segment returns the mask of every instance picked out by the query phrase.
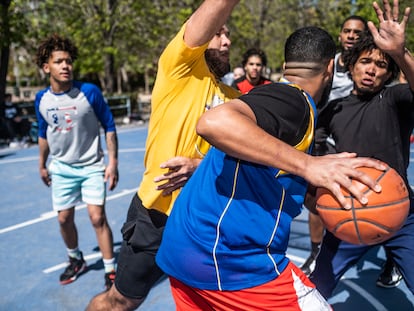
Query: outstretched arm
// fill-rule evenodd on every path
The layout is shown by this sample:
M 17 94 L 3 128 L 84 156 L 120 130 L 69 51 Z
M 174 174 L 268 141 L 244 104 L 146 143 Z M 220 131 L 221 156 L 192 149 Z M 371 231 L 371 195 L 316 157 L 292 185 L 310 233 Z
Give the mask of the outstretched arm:
M 414 59 L 410 52 L 406 48 L 406 27 L 407 27 L 411 9 L 407 7 L 404 11 L 404 15 L 399 23 L 399 5 L 398 0 L 393 1 L 392 8 L 389 0 L 383 0 L 383 10 L 375 1 L 373 5 L 377 15 L 379 23 L 379 28 L 377 28 L 372 21 L 368 22 L 369 29 L 373 36 L 376 45 L 385 53 L 389 54 L 396 62 L 403 72 L 411 89 L 414 90 Z
M 200 46 L 210 41 L 213 37 L 221 28 L 225 24 L 233 9 L 240 0 L 205 0 L 189 19 L 184 36 L 185 43 L 190 47 Z
M 196 132 L 210 143 L 231 156 L 255 163 L 279 168 L 288 172 L 302 177 L 315 186 L 327 188 L 337 197 L 339 202 L 346 208 L 350 208 L 341 191 L 341 186 L 349 190 L 361 203 L 366 204 L 366 197 L 352 184 L 351 179 L 357 179 L 376 191 L 380 191 L 380 187 L 367 175 L 355 169 L 362 166 L 373 167 L 382 170 L 386 168 L 378 162 L 368 158 L 359 158 L 353 153 L 344 153 L 319 157 L 311 156 L 298 150 L 267 133 L 258 126 L 253 111 L 243 101 L 236 99 L 214 108 L 204 113 L 199 120 Z

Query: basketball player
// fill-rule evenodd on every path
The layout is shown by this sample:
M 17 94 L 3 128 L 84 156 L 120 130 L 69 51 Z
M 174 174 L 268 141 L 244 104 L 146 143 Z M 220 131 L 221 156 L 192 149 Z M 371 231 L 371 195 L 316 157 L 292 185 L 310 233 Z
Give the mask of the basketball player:
M 414 256 L 414 213 L 413 194 L 407 178 L 407 170 L 409 163 L 410 136 L 414 123 L 414 58 L 405 46 L 405 31 L 410 13 L 410 8 L 405 9 L 402 21 L 398 21 L 399 11 L 398 1 L 394 1 L 392 9 L 388 0 L 383 0 L 384 12 L 375 1 L 374 6 L 379 22 L 379 30 L 372 22 L 368 23 L 369 31 L 361 35 L 358 41 L 344 56 L 344 61 L 355 84 L 351 95 L 333 102 L 320 112 L 318 124 L 326 135 L 332 135 L 337 152 L 355 152 L 360 156 L 372 157 L 387 163 L 402 176 L 410 193 L 411 203 L 410 213 L 403 227 L 391 238 L 382 244 L 392 257 L 406 282 L 410 291 L 414 293 L 414 267 L 412 263 Z M 315 270 L 311 275 L 311 279 L 326 298 L 330 297 L 341 276 L 363 256 L 373 246 L 355 245 L 340 240 L 327 231 L 323 239 L 320 252 L 317 258 Z M 400 68 L 405 75 L 408 83 L 385 87 L 399 76 Z
M 172 293 L 179 310 L 332 310 L 329 305 L 316 290 L 304 273 L 287 258 L 286 254 L 291 220 L 301 212 L 303 199 L 307 186 L 305 179 L 315 185 L 329 188 L 342 203 L 344 198 L 340 190 L 340 184 L 349 189 L 351 177 L 361 178 L 374 189 L 375 183 L 364 174 L 360 175 L 356 167 L 365 165 L 381 167 L 378 162 L 367 158 L 356 158 L 354 154 L 347 153 L 322 157 L 314 157 L 310 155 L 314 129 L 316 110 L 314 102 L 319 101 L 326 88 L 331 84 L 334 66 L 335 44 L 328 32 L 316 27 L 305 27 L 294 32 L 286 42 L 285 50 L 284 81 L 254 88 L 247 94 L 212 109 L 202 115 L 197 126 L 197 132 L 216 147 L 210 150 L 179 195 L 167 223 L 162 242 L 156 258 L 159 265 L 170 277 Z M 361 193 L 357 191 L 357 197 L 364 202 Z

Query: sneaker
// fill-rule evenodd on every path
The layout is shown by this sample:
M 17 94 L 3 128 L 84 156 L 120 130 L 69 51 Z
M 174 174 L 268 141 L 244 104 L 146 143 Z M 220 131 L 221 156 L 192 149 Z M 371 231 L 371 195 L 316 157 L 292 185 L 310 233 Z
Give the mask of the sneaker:
M 69 264 L 66 268 L 64 272 L 60 275 L 60 282 L 63 286 L 64 285 L 74 282 L 77 278 L 80 275 L 86 270 L 87 266 L 85 260 L 83 259 L 83 255 L 81 252 L 81 259 L 78 259 L 69 257 Z
M 307 277 L 308 276 L 312 273 L 315 268 L 316 259 L 315 256 L 312 255 L 311 254 L 300 268 L 304 273 Z
M 109 290 L 114 282 L 115 280 L 116 273 L 115 271 L 111 271 L 113 272 L 105 273 L 105 286 L 106 290 Z
M 397 287 L 400 283 L 402 279 L 402 275 L 398 269 L 395 265 L 393 261 L 389 260 L 387 260 L 384 266 L 383 270 L 379 276 L 376 282 L 376 285 L 380 287 L 386 288 L 390 288 Z

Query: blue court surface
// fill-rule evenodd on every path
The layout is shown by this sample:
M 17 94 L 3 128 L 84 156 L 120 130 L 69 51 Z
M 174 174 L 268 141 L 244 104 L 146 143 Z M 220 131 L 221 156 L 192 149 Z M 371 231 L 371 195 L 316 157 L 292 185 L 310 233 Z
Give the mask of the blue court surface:
M 65 247 L 60 236 L 56 215 L 52 210 L 50 189 L 43 184 L 38 174 L 38 151 L 37 144 L 24 149 L 4 150 L 0 151 L 0 176 L 1 180 L 0 215 L 0 261 L 2 278 L 0 284 L 0 310 L 63 311 L 84 310 L 90 299 L 104 289 L 103 266 L 95 236 L 84 205 L 78 205 L 75 219 L 78 229 L 81 249 L 88 264 L 88 271 L 73 283 L 63 286 L 59 284 L 59 276 L 67 262 Z M 376 287 L 375 282 L 384 261 L 384 252 L 377 248 L 368 253 L 362 261 L 348 272 L 341 281 L 333 296 L 329 301 L 335 310 L 392 311 L 403 311 L 414 310 L 414 297 L 403 282 L 397 288 L 387 289 Z M 106 208 L 110 224 L 114 235 L 115 250 L 118 254 L 121 241 L 120 229 L 125 219 L 130 201 L 139 184 L 143 171 L 143 160 L 147 128 L 145 124 L 118 128 L 119 142 L 119 159 L 120 181 L 116 189 L 108 194 Z M 308 256 L 310 244 L 308 232 L 307 213 L 305 209 L 302 214 L 293 222 L 288 254 L 295 264 L 301 265 Z M 154 311 L 176 310 L 170 293 L 168 280 L 164 278 L 154 286 L 146 300 L 139 310 Z M 414 166 L 410 170 L 410 181 L 413 186 Z

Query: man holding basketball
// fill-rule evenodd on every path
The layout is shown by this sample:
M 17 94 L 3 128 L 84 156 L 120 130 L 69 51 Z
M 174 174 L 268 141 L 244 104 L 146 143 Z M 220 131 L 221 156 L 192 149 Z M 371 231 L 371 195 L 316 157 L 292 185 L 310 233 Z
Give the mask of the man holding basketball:
M 372 157 L 387 163 L 402 176 L 410 193 L 411 205 L 410 212 L 404 225 L 394 236 L 382 244 L 392 257 L 404 278 L 410 291 L 414 293 L 414 267 L 412 263 L 414 256 L 414 217 L 413 194 L 407 178 L 407 170 L 409 163 L 410 136 L 414 123 L 414 58 L 405 47 L 405 30 L 410 13 L 410 8 L 405 9 L 402 21 L 398 21 L 399 9 L 398 2 L 394 1 L 393 7 L 385 0 L 383 11 L 375 1 L 373 5 L 379 20 L 379 29 L 370 21 L 368 25 L 370 31 L 363 34 L 355 45 L 344 56 L 345 63 L 354 82 L 354 88 L 349 96 L 333 102 L 320 113 L 318 125 L 327 135 L 331 134 L 335 140 L 337 152 L 355 152 L 360 156 Z M 320 252 L 317 258 L 315 270 L 311 275 L 311 279 L 326 298 L 330 297 L 341 276 L 363 256 L 372 246 L 350 244 L 340 240 L 327 230 L 323 240 Z M 400 68 L 405 75 L 408 83 L 385 87 L 396 79 L 399 73 Z
M 334 66 L 335 44 L 328 32 L 316 27 L 305 27 L 295 31 L 286 41 L 283 79 L 278 83 L 267 84 L 253 89 L 248 93 L 204 113 L 197 124 L 197 132 L 213 145 L 176 200 L 166 226 L 161 245 L 156 258 L 158 264 L 170 277 L 172 293 L 179 310 L 331 310 L 330 306 L 321 296 L 303 272 L 289 260 L 286 254 L 291 220 L 301 212 L 308 181 L 317 186 L 329 188 L 342 204 L 345 199 L 340 190 L 340 185 L 350 189 L 361 201 L 365 201 L 362 194 L 354 187 L 350 187 L 350 178 L 356 178 L 379 191 L 372 179 L 354 168 L 366 165 L 384 169 L 378 162 L 367 158 L 356 158 L 354 154 L 347 153 L 318 157 L 310 156 L 313 139 L 316 110 L 315 104 L 330 88 Z

